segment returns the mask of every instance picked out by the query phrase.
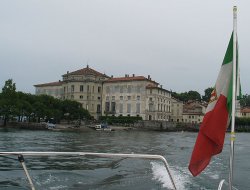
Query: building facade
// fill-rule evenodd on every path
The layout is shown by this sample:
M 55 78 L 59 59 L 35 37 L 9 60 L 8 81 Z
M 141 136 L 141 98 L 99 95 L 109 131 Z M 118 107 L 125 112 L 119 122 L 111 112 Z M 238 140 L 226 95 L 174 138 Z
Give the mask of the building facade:
M 171 99 L 171 95 L 170 91 L 167 90 L 162 88 L 162 86 L 154 85 L 155 84 L 150 84 L 146 86 L 146 102 L 145 119 L 148 120 L 153 120 L 170 121 L 171 111 L 171 104 L 172 106 Z
M 206 109 L 207 105 L 206 103 L 202 103 L 197 101 L 190 101 L 185 104 L 184 103 L 183 110 L 183 122 L 185 123 L 200 124 L 202 121 L 205 114 Z
M 158 87 L 158 83 L 151 80 L 150 76 L 147 78 L 143 76 L 139 76 L 131 75 L 133 76 L 125 75 L 125 77 L 110 78 L 110 79 L 104 82 L 103 89 L 103 95 L 102 114 L 110 116 L 110 115 L 117 116 L 140 116 L 144 120 L 168 120 L 169 118 L 170 108 L 168 108 L 171 96 L 168 91 Z
M 172 105 L 171 120 L 173 122 L 183 122 L 183 104 L 184 106 L 183 102 L 177 99 L 172 97 Z
M 239 113 L 238 117 L 245 118 L 250 118 L 250 108 L 249 107 L 245 107 L 240 110 L 240 115 Z
M 103 91 L 103 82 L 109 79 L 107 75 L 100 73 L 88 67 L 72 72 L 67 72 L 66 74 L 62 75 L 63 79 L 62 86 L 63 96 L 62 94 L 62 99 L 68 99 L 77 101 L 82 104 L 83 108 L 89 111 L 89 112 L 94 118 L 98 118 L 101 114 L 102 95 Z
M 52 96 L 55 98 L 61 99 L 63 95 L 62 86 L 62 81 L 56 81 L 58 82 L 54 82 L 42 84 L 34 85 L 36 89 L 35 92 L 36 95 L 40 95 L 44 94 Z
M 84 109 L 88 110 L 91 115 L 97 120 L 101 115 L 105 116 L 139 116 L 143 118 L 143 120 L 159 120 L 170 121 L 171 111 L 171 94 L 168 90 L 164 89 L 155 81 L 151 80 L 150 76 L 146 77 L 142 76 L 129 75 L 125 75 L 125 77 L 110 77 L 94 70 L 88 67 L 72 72 L 68 72 L 61 77 L 64 79 L 52 88 L 58 88 L 60 92 L 54 94 L 52 90 L 48 91 L 51 87 L 52 83 L 41 84 L 39 85 L 34 85 L 36 88 L 36 94 L 47 94 L 63 100 L 68 99 L 78 101 Z

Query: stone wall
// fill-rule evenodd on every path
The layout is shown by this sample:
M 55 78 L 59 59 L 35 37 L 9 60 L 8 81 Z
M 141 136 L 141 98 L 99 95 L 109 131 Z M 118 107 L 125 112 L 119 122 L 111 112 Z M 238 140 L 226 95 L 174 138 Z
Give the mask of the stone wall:
M 133 124 L 129 126 L 132 127 L 136 129 L 143 130 L 164 131 L 197 131 L 199 130 L 198 126 L 196 126 L 189 124 L 183 123 L 179 123 L 164 121 L 138 121 L 138 122 Z
M 8 122 L 7 125 L 8 128 L 16 128 L 25 129 L 40 130 L 47 130 L 47 126 L 46 123 L 37 123 L 21 122 Z

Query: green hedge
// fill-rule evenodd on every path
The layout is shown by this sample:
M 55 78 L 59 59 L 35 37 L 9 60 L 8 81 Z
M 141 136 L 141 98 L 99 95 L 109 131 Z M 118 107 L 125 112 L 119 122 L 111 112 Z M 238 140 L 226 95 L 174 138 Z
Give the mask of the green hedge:
M 250 118 L 240 118 L 236 117 L 235 120 L 235 125 L 238 126 L 236 125 L 241 125 L 242 127 L 242 125 L 246 126 L 250 126 Z
M 117 116 L 119 117 L 113 116 L 100 116 L 99 120 L 102 122 L 107 122 L 109 124 L 131 124 L 136 122 L 143 119 L 141 118 L 143 117 L 133 116 Z

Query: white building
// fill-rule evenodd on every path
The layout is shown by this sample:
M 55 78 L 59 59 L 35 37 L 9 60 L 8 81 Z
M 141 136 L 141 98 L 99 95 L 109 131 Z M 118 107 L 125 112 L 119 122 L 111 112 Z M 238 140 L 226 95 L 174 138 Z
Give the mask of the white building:
M 177 99 L 172 97 L 172 106 L 171 117 L 171 121 L 174 122 L 183 122 L 183 104 L 184 106 L 183 102 Z
M 36 94 L 46 94 L 51 95 L 57 98 L 75 100 L 82 104 L 83 108 L 88 110 L 93 117 L 97 120 L 101 115 L 128 116 L 139 116 L 143 118 L 143 120 L 159 120 L 170 121 L 171 109 L 171 94 L 168 90 L 164 89 L 156 82 L 151 80 L 150 76 L 146 77 L 142 76 L 134 76 L 136 75 L 113 78 L 92 69 L 88 67 L 72 72 L 68 72 L 62 76 L 63 80 L 56 83 L 50 83 L 35 85 L 36 89 Z
M 58 82 L 53 82 L 41 84 L 34 85 L 36 89 L 35 92 L 36 95 L 40 95 L 44 94 L 52 96 L 55 98 L 61 99 L 63 94 L 62 87 L 62 82 L 60 81 L 56 81 Z

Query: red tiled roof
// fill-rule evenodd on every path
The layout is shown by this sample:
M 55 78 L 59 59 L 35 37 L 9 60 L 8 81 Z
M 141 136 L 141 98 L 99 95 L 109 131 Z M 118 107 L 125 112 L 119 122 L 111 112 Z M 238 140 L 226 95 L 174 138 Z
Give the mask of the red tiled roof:
M 241 113 L 250 113 L 250 108 L 243 108 L 242 110 L 241 108 Z
M 143 76 L 133 76 L 129 77 L 121 77 L 111 78 L 104 82 L 120 82 L 135 81 L 148 81 L 150 80 Z M 152 82 L 156 83 L 157 82 L 151 81 Z
M 63 82 L 61 81 L 56 81 L 58 82 L 53 82 L 41 84 L 34 85 L 35 87 L 39 87 L 50 86 L 58 86 L 62 85 Z
M 63 75 L 63 76 L 68 75 L 89 75 L 87 74 L 98 76 L 103 76 L 108 77 L 108 76 L 99 72 L 94 70 L 95 69 L 92 69 L 87 66 L 86 68 L 80 69 L 76 71 L 71 72 Z

